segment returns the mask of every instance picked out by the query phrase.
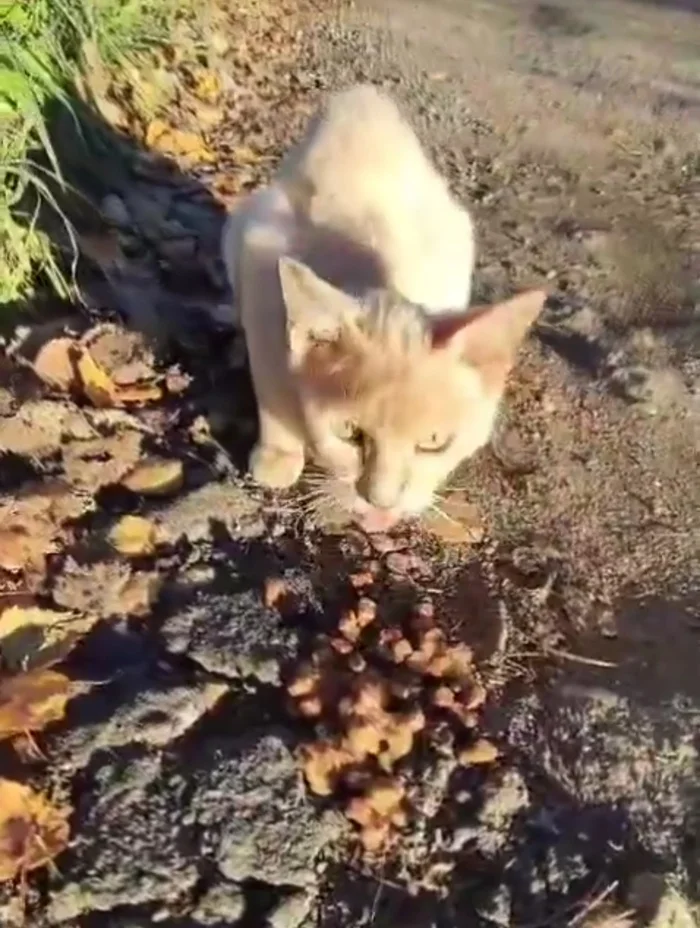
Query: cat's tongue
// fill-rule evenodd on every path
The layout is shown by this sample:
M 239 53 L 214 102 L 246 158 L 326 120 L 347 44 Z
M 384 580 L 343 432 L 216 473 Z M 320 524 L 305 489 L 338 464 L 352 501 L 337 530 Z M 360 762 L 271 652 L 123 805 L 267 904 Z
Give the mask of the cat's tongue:
M 395 511 L 387 509 L 372 508 L 358 516 L 356 520 L 363 530 L 369 533 L 375 533 L 388 531 L 397 522 L 399 518 Z

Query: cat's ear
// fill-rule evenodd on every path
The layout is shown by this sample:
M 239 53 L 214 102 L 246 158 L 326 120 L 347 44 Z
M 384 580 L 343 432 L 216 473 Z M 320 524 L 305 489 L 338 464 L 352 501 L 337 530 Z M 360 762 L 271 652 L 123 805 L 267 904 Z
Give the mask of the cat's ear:
M 543 309 L 547 294 L 544 290 L 531 290 L 518 295 L 504 302 L 490 306 L 474 307 L 463 313 L 437 318 L 433 326 L 433 346 L 438 349 L 445 349 L 456 353 L 463 360 L 481 371 L 488 384 L 495 388 L 501 388 L 516 358 L 517 352 L 528 331 Z
M 307 265 L 287 257 L 281 257 L 278 263 L 280 282 L 286 310 L 287 334 L 290 347 L 295 353 L 303 351 L 312 343 L 332 341 L 338 338 L 342 329 L 352 326 L 358 316 L 360 308 L 356 300 L 319 277 Z

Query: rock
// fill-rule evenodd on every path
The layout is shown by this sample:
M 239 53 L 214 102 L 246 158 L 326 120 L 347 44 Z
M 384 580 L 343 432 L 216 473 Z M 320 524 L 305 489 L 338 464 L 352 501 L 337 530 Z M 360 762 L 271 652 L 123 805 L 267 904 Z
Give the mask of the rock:
M 264 524 L 261 517 L 259 503 L 233 481 L 219 483 L 209 483 L 178 499 L 166 508 L 159 510 L 158 523 L 165 539 L 173 544 L 184 536 L 191 544 L 210 538 L 216 525 L 223 525 L 233 538 L 249 538 L 261 535 L 264 531 Z
M 528 756 L 538 761 L 541 772 L 552 778 L 582 806 L 583 814 L 591 818 L 593 811 L 625 817 L 636 833 L 636 838 L 646 850 L 656 855 L 681 879 L 688 878 L 683 848 L 696 832 L 700 809 L 696 773 L 698 757 L 694 716 L 673 701 L 644 706 L 610 690 L 568 682 L 554 688 L 543 696 L 531 695 L 510 705 L 506 711 L 506 738 L 514 748 L 527 750 Z M 604 824 L 600 821 L 595 828 L 600 834 Z M 582 822 L 576 831 L 585 830 Z
M 494 889 L 490 894 L 490 898 L 477 906 L 478 915 L 485 920 L 487 925 L 496 928 L 508 928 L 512 925 L 511 912 L 512 908 L 511 895 L 510 891 L 507 886 L 501 884 Z
M 126 686 L 116 687 L 109 697 L 115 701 L 115 709 L 107 719 L 69 731 L 52 751 L 65 758 L 65 764 L 73 768 L 85 766 L 95 751 L 123 747 L 129 744 L 142 744 L 154 747 L 163 747 L 176 741 L 204 714 L 214 706 L 228 689 L 224 683 L 209 683 L 186 686 L 164 686 L 143 690 L 143 679 L 128 677 Z
M 116 194 L 108 194 L 103 200 L 101 204 L 101 211 L 104 218 L 107 222 L 121 229 L 126 229 L 130 227 L 132 222 L 132 218 L 126 204 L 122 198 Z
M 233 678 L 253 676 L 263 683 L 279 685 L 281 665 L 296 658 L 298 647 L 297 635 L 284 625 L 277 610 L 265 607 L 260 594 L 255 591 L 226 594 L 214 594 L 199 590 L 195 592 L 192 603 L 164 621 L 161 632 L 168 648 L 175 653 L 185 653 L 207 670 Z
M 139 189 L 132 191 L 127 198 L 128 208 L 139 230 L 146 238 L 156 241 L 161 239 L 163 226 L 171 206 L 172 198 L 172 190 L 166 186 L 140 185 Z
M 671 406 L 682 404 L 686 398 L 687 390 L 679 372 L 671 369 L 652 369 L 639 365 L 614 368 L 608 378 L 612 389 L 629 402 L 643 405 L 648 412 L 653 413 Z
M 209 888 L 201 897 L 191 915 L 194 922 L 205 926 L 232 925 L 237 922 L 243 917 L 245 910 L 245 896 L 240 886 L 222 879 Z
M 157 246 L 157 250 L 160 256 L 170 263 L 175 264 L 185 263 L 190 264 L 193 260 L 196 254 L 197 248 L 197 239 L 193 236 L 184 236 L 176 238 L 166 238 L 159 242 Z
M 282 901 L 268 914 L 267 920 L 271 928 L 298 928 L 311 913 L 317 898 L 316 894 L 301 890 L 284 897 Z
M 84 789 L 78 797 L 73 828 L 75 837 L 70 865 L 62 870 L 64 882 L 51 898 L 47 911 L 49 924 L 72 923 L 84 913 L 95 911 L 108 911 L 119 906 L 173 901 L 194 886 L 198 878 L 198 853 L 193 834 L 183 825 L 183 799 L 186 782 L 182 779 L 168 778 L 164 772 L 161 757 L 143 756 L 135 760 L 119 759 L 98 769 L 92 789 Z
M 479 825 L 475 833 L 476 845 L 485 856 L 494 856 L 505 847 L 508 842 L 515 817 L 529 805 L 529 795 L 527 785 L 518 771 L 510 769 L 496 775 L 486 785 L 484 801 L 477 817 Z
M 214 858 L 225 878 L 236 882 L 253 879 L 275 885 L 314 888 L 318 879 L 314 864 L 322 848 L 340 835 L 341 817 L 334 814 L 319 815 L 307 797 L 302 778 L 288 744 L 290 740 L 286 732 L 258 734 L 234 743 L 222 741 L 212 746 L 206 756 L 198 758 L 199 768 L 195 774 L 195 788 L 189 802 L 189 808 L 202 835 L 202 851 Z

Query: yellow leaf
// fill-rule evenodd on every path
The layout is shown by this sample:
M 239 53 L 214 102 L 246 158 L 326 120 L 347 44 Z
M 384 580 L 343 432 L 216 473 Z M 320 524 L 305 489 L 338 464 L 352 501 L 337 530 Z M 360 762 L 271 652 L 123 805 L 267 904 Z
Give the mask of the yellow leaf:
M 195 95 L 204 102 L 213 103 L 217 100 L 221 93 L 222 87 L 220 77 L 214 72 L 205 70 L 201 74 L 197 81 L 195 88 Z
M 462 750 L 458 757 L 459 763 L 466 766 L 487 765 L 496 761 L 499 755 L 499 750 L 494 744 L 486 739 L 479 739 L 471 746 Z
M 162 496 L 177 492 L 182 485 L 184 475 L 182 462 L 175 459 L 169 459 L 150 458 L 141 462 L 123 478 L 122 483 L 126 488 L 134 492 L 149 496 Z
M 147 128 L 145 136 L 145 142 L 149 147 L 153 147 L 159 138 L 165 133 L 169 131 L 169 126 L 162 120 L 156 119 L 151 122 Z
M 77 361 L 77 368 L 82 384 L 83 391 L 88 399 L 96 406 L 103 408 L 118 406 L 130 403 L 144 403 L 160 399 L 162 395 L 160 387 L 154 384 L 132 384 L 125 386 L 116 384 L 105 370 L 95 361 L 87 350 L 83 350 Z
M 0 615 L 0 649 L 2 645 L 2 640 L 21 629 L 29 627 L 51 628 L 72 617 L 70 613 L 60 612 L 53 610 L 34 607 L 24 608 L 20 606 L 12 606 L 3 611 Z
M 215 160 L 213 155 L 208 149 L 199 133 L 172 128 L 156 120 L 149 126 L 146 136 L 146 141 L 149 146 L 162 153 L 176 157 L 180 157 L 197 162 L 211 162 Z
M 260 159 L 260 154 L 255 150 L 248 146 L 238 146 L 233 153 L 233 157 L 236 162 L 243 165 L 248 165 L 257 163 Z
M 78 692 L 79 687 L 63 674 L 50 670 L 38 669 L 4 679 L 0 684 L 0 740 L 26 732 L 43 730 L 47 725 L 63 718 L 66 704 Z
M 66 848 L 70 833 L 68 820 L 72 812 L 71 806 L 56 807 L 50 804 L 45 797 L 23 784 L 12 780 L 0 779 L 0 880 L 10 880 L 19 875 L 48 864 Z
M 126 515 L 114 526 L 109 535 L 110 542 L 117 552 L 128 557 L 138 557 L 151 554 L 155 551 L 156 543 L 156 528 L 153 523 L 146 519 L 138 516 Z
M 11 668 L 27 669 L 47 666 L 65 658 L 77 641 L 88 632 L 97 621 L 97 617 L 34 607 L 24 607 L 15 605 L 4 610 L 0 615 L 0 649 L 4 663 Z
M 77 368 L 85 395 L 94 405 L 100 408 L 107 408 L 114 405 L 113 395 L 114 391 L 114 385 L 110 378 L 101 366 L 97 364 L 87 350 L 80 354 L 77 363 Z

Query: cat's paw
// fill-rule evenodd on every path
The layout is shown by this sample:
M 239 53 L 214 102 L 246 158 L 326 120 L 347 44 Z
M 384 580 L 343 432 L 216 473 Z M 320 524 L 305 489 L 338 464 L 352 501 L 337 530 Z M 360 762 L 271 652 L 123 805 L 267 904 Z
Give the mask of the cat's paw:
M 258 444 L 252 451 L 249 461 L 249 470 L 255 481 L 260 484 L 275 489 L 280 489 L 292 486 L 299 478 L 304 466 L 304 455 L 302 449 L 298 453 L 284 450 L 271 446 Z

